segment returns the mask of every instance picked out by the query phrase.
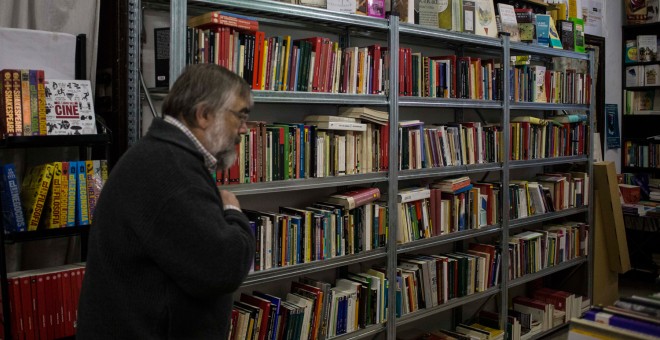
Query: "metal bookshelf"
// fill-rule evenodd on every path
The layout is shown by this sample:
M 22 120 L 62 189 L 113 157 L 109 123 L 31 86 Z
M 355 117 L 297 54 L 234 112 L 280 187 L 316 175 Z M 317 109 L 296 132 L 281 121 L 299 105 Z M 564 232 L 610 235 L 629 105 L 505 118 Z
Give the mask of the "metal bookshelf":
M 563 210 L 537 215 L 516 219 L 511 220 L 509 224 L 509 228 L 516 228 L 532 224 L 548 221 L 560 218 L 588 212 L 590 207 L 584 206 L 583 207 L 571 208 Z
M 35 230 L 37 231 L 18 232 L 6 233 L 4 236 L 4 243 L 14 243 L 34 241 L 55 238 L 74 236 L 88 233 L 90 228 L 89 224 L 83 226 L 67 227 L 61 228 L 49 229 Z
M 492 109 L 502 109 L 502 101 L 486 100 L 463 99 L 451 98 L 441 98 L 419 97 L 400 97 L 399 102 L 399 106 L 404 107 L 436 107 L 459 108 L 469 108 Z
M 398 178 L 400 181 L 405 180 L 436 177 L 463 174 L 478 173 L 492 171 L 500 171 L 502 168 L 501 163 L 486 163 L 484 164 L 475 164 L 471 165 L 455 166 L 431 168 L 408 170 L 400 170 Z
M 552 328 L 534 335 L 529 339 L 533 340 L 542 339 L 549 335 L 569 327 L 571 321 L 567 321 L 557 326 L 552 327 Z
M 339 256 L 330 259 L 281 267 L 250 273 L 242 286 L 249 286 L 303 275 L 311 273 L 334 268 L 386 257 L 386 248 L 376 249 L 357 254 Z
M 528 274 L 510 281 L 507 286 L 508 288 L 512 288 L 548 275 L 554 273 L 585 263 L 588 261 L 586 257 L 579 257 L 556 265 L 551 267 L 546 268 L 536 273 Z
M 553 49 L 524 43 L 510 42 L 508 36 L 504 35 L 497 39 L 401 23 L 395 15 L 388 20 L 333 12 L 327 10 L 268 0 L 190 0 L 170 2 L 171 26 L 170 79 L 175 80 L 185 64 L 185 27 L 188 10 L 194 14 L 204 10 L 223 10 L 267 19 L 265 23 L 286 26 L 298 31 L 316 25 L 330 29 L 333 33 L 342 30 L 339 40 L 356 36 L 381 39 L 387 33 L 387 45 L 390 50 L 398 50 L 402 38 L 408 44 L 425 44 L 442 48 L 456 49 L 460 53 L 478 50 L 480 54 L 492 55 L 501 60 L 510 60 L 510 56 L 531 54 L 549 57 L 565 57 L 587 61 L 593 66 L 593 52 L 585 53 Z M 356 175 L 222 186 L 238 195 L 246 195 L 296 191 L 359 184 L 387 182 L 389 221 L 398 221 L 397 197 L 400 181 L 424 179 L 436 177 L 499 171 L 502 188 L 507 188 L 510 181 L 510 170 L 515 169 L 581 162 L 587 165 L 587 172 L 592 176 L 593 160 L 585 155 L 522 161 L 512 161 L 505 159 L 498 163 L 411 170 L 399 170 L 398 157 L 389 157 L 389 171 Z M 253 91 L 255 103 L 309 105 L 358 105 L 387 107 L 390 118 L 390 155 L 398 155 L 398 133 L 399 109 L 404 108 L 450 108 L 459 111 L 463 109 L 492 109 L 501 111 L 501 126 L 509 126 L 511 112 L 518 110 L 530 110 L 547 111 L 558 110 L 595 112 L 594 100 L 591 105 L 512 102 L 508 100 L 499 101 L 371 95 L 265 91 Z M 499 235 L 500 240 L 508 240 L 511 229 L 584 213 L 589 224 L 593 226 L 593 208 L 580 207 L 509 221 L 508 213 L 502 213 L 500 224 L 458 232 L 403 244 L 396 245 L 396 224 L 390 226 L 387 242 L 390 246 L 359 254 L 251 273 L 245 282 L 246 286 L 258 285 L 367 261 L 385 259 L 388 277 L 396 277 L 397 254 L 410 252 L 478 237 Z M 397 318 L 394 308 L 389 309 L 387 319 L 396 321 L 371 326 L 353 333 L 339 336 L 332 339 L 364 339 L 385 331 L 389 340 L 395 339 L 397 327 L 496 295 L 500 306 L 508 305 L 508 289 L 567 268 L 585 263 L 589 263 L 589 277 L 593 276 L 592 261 L 588 258 L 579 258 L 509 282 L 507 275 L 500 275 L 500 284 L 483 292 L 449 301 L 443 305 L 419 311 Z M 398 52 L 390 55 L 389 93 L 398 93 Z M 509 154 L 510 129 L 504 128 L 502 147 L 505 154 Z M 509 97 L 510 77 L 503 77 L 504 99 Z M 506 273 L 509 252 L 501 252 L 502 273 Z M 589 144 L 593 145 L 594 120 L 590 113 L 588 123 L 590 127 Z M 396 300 L 396 290 L 390 288 L 387 298 L 391 306 Z M 501 190 L 502 202 L 509 202 L 508 190 Z M 507 322 L 506 308 L 502 307 L 501 324 Z M 509 63 L 502 63 L 504 75 L 512 68 Z M 593 233 L 589 238 L 589 254 L 593 253 Z M 589 281 L 588 289 L 591 298 L 593 283 Z M 592 180 L 588 192 L 593 193 Z M 593 80 L 594 75 L 592 66 L 590 71 Z M 139 38 L 139 29 L 134 34 Z
M 587 162 L 589 161 L 589 157 L 586 155 L 580 155 L 576 156 L 552 157 L 547 158 L 527 160 L 520 160 L 510 161 L 509 169 L 513 169 L 531 167 L 546 166 L 551 165 L 572 163 Z
M 218 187 L 232 192 L 236 195 L 246 195 L 303 190 L 332 187 L 373 183 L 384 182 L 388 180 L 388 176 L 386 172 L 378 172 L 374 173 L 362 174 L 354 175 L 338 176 L 303 179 L 296 179 L 256 183 L 218 186 Z
M 403 253 L 427 248 L 449 243 L 482 236 L 495 234 L 502 231 L 499 225 L 486 226 L 480 228 L 454 232 L 443 235 L 432 237 L 431 238 L 418 240 L 407 243 L 397 245 L 397 253 Z
M 452 299 L 445 303 L 437 306 L 416 311 L 402 316 L 396 319 L 396 324 L 400 326 L 449 310 L 458 307 L 465 305 L 478 300 L 492 296 L 501 292 L 500 286 L 498 285 L 488 289 L 485 291 L 458 298 Z
M 573 110 L 571 111 L 580 110 L 588 110 L 590 105 L 578 104 L 562 104 L 548 103 L 526 102 L 513 102 L 509 105 L 511 110 Z

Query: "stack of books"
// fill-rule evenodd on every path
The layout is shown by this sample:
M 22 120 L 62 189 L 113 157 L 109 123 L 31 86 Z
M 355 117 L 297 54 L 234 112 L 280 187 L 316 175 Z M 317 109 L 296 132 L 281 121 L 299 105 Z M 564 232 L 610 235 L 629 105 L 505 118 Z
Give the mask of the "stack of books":
M 625 297 L 616 301 L 613 306 L 601 307 L 594 307 L 587 311 L 581 319 L 576 319 L 571 322 L 570 334 L 581 334 L 605 336 L 611 338 L 656 338 L 660 337 L 660 293 L 656 293 L 648 296 L 639 296 Z

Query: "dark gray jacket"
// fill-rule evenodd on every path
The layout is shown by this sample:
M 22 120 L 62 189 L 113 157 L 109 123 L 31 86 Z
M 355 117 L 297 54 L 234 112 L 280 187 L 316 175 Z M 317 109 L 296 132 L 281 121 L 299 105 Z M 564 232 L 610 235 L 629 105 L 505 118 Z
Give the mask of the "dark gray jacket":
M 221 198 L 212 178 L 204 165 L 203 158 L 188 137 L 177 128 L 159 119 L 154 121 L 147 135 L 127 151 L 112 171 L 98 201 L 90 234 L 87 267 L 79 304 L 78 339 L 227 339 L 232 305 L 232 294 L 247 276 L 255 250 L 255 241 L 246 216 L 235 210 L 223 211 Z

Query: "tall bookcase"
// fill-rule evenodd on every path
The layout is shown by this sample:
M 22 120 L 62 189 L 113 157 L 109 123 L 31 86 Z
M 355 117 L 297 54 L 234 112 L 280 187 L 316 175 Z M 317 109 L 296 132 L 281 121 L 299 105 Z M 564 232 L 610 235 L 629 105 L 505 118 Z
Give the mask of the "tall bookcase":
M 420 115 L 428 114 L 428 110 L 447 111 L 457 122 L 462 120 L 464 111 L 470 110 L 481 116 L 481 110 L 493 111 L 502 127 L 508 127 L 512 113 L 529 111 L 546 112 L 564 110 L 589 113 L 589 150 L 593 150 L 594 101 L 589 105 L 532 103 L 503 101 L 405 97 L 382 95 L 359 95 L 292 92 L 254 91 L 255 105 L 292 105 L 309 106 L 318 105 L 377 106 L 389 110 L 390 137 L 389 171 L 354 175 L 234 185 L 222 187 L 235 193 L 242 200 L 248 195 L 284 195 L 306 190 L 379 183 L 387 186 L 389 215 L 389 221 L 397 221 L 396 197 L 402 182 L 444 177 L 452 175 L 498 173 L 502 188 L 509 188 L 511 170 L 538 168 L 571 163 L 581 163 L 592 179 L 593 160 L 587 156 L 574 156 L 523 161 L 510 161 L 506 156 L 502 162 L 450 167 L 410 170 L 399 170 L 398 157 L 398 125 L 401 114 L 415 114 L 415 110 L 427 110 Z M 497 39 L 400 23 L 397 16 L 391 16 L 389 20 L 353 15 L 265 0 L 208 0 L 204 1 L 173 1 L 169 8 L 171 28 L 170 55 L 170 85 L 181 72 L 185 65 L 186 23 L 188 15 L 218 10 L 254 16 L 261 22 L 278 26 L 291 25 L 292 30 L 308 29 L 318 31 L 322 26 L 345 42 L 356 35 L 361 38 L 385 40 L 390 51 L 397 51 L 402 43 L 455 50 L 455 55 L 463 55 L 467 50 L 483 52 L 508 61 L 512 55 L 535 55 L 541 58 L 562 57 L 584 60 L 593 66 L 594 58 L 593 53 L 579 53 L 509 41 L 508 35 Z M 388 278 L 396 277 L 397 255 L 438 246 L 459 244 L 466 240 L 479 237 L 496 237 L 502 240 L 508 240 L 510 232 L 515 229 L 567 217 L 578 218 L 593 226 L 593 210 L 591 206 L 575 208 L 513 220 L 504 212 L 500 223 L 478 229 L 468 230 L 397 245 L 396 234 L 396 223 L 390 223 L 387 247 L 328 260 L 266 270 L 249 274 L 244 286 L 265 285 L 300 276 L 378 259 L 386 261 Z M 485 291 L 452 300 L 442 305 L 397 317 L 394 308 L 388 308 L 387 319 L 396 321 L 371 326 L 336 338 L 342 339 L 365 338 L 380 334 L 395 340 L 398 328 L 449 310 L 460 318 L 460 309 L 482 299 L 495 297 L 501 311 L 500 324 L 506 324 L 510 289 L 569 268 L 580 268 L 584 276 L 582 294 L 591 297 L 593 286 L 593 262 L 590 257 L 581 257 L 511 281 L 506 274 L 509 261 L 507 252 L 503 250 L 500 283 Z M 391 59 L 389 93 L 398 93 L 398 53 L 393 53 Z M 509 155 L 510 132 L 508 128 L 502 128 L 504 155 Z M 509 77 L 504 77 L 503 98 L 509 98 Z M 390 288 L 387 298 L 391 307 L 396 298 L 395 290 Z M 133 30 L 128 41 L 140 42 L 138 30 Z M 589 232 L 589 255 L 593 254 L 593 230 Z M 509 202 L 508 190 L 502 190 L 502 202 Z M 504 74 L 508 74 L 511 66 L 506 62 L 502 62 Z M 141 8 L 140 1 L 131 1 L 131 8 Z M 590 181 L 588 192 L 593 198 L 593 181 Z M 135 87 L 135 93 L 128 95 L 138 99 L 139 89 Z M 139 28 L 139 20 L 128 23 Z M 139 116 L 138 111 L 129 113 L 129 117 Z M 590 75 L 594 80 L 594 68 L 590 66 Z
M 649 140 L 648 137 L 658 135 L 657 127 L 660 122 L 660 114 L 641 114 L 633 112 L 633 114 L 626 114 L 626 97 L 624 96 L 622 102 L 622 114 L 621 141 L 622 146 L 621 159 L 622 172 L 637 173 L 649 173 L 653 178 L 657 178 L 660 174 L 660 164 L 646 167 L 634 160 L 630 160 L 627 151 L 626 143 L 629 142 L 636 145 L 645 146 L 649 148 L 658 147 L 660 141 L 653 139 Z M 637 40 L 637 35 L 657 34 L 660 29 L 660 23 L 651 23 L 647 24 L 623 25 L 622 28 L 622 86 L 625 91 L 639 92 L 640 91 L 658 91 L 660 86 L 638 86 L 632 87 L 626 86 L 626 68 L 633 66 L 637 66 L 642 68 L 653 65 L 660 65 L 660 60 L 656 57 L 656 61 L 648 61 L 626 62 L 626 55 L 627 51 L 626 44 L 626 40 Z M 640 77 L 645 77 L 643 71 Z

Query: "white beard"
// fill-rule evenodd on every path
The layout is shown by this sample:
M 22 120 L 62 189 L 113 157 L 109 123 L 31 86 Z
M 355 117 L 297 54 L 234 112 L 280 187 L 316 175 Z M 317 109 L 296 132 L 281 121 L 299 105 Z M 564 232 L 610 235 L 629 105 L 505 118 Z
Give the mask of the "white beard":
M 211 154 L 215 156 L 218 161 L 217 165 L 218 169 L 226 169 L 233 165 L 237 158 L 237 154 L 235 146 L 236 144 L 240 143 L 240 136 L 238 136 L 233 141 L 231 134 L 224 130 L 223 122 L 221 117 L 217 117 L 214 125 L 205 132 L 205 138 Z

